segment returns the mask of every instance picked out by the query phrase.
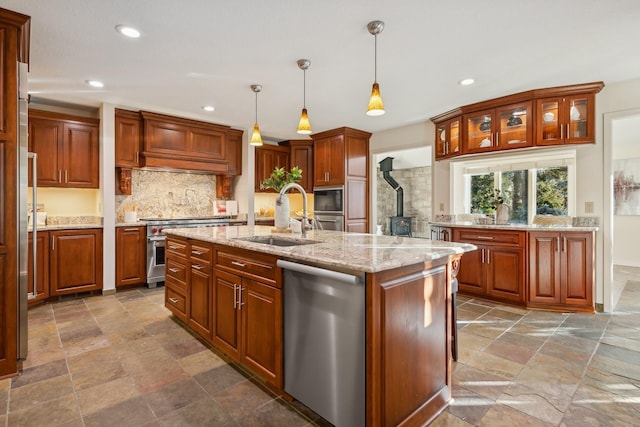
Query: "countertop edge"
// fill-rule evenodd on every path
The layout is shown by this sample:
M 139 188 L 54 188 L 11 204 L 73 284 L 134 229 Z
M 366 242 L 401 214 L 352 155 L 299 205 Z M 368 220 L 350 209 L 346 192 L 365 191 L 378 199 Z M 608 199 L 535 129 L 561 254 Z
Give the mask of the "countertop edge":
M 558 225 L 526 224 L 509 224 L 505 225 L 487 224 L 478 224 L 471 222 L 457 222 L 453 223 L 449 222 L 429 222 L 429 225 L 454 228 L 471 228 L 497 230 L 533 231 L 557 231 L 578 232 L 582 231 L 593 232 L 598 231 L 600 227 L 586 226 Z

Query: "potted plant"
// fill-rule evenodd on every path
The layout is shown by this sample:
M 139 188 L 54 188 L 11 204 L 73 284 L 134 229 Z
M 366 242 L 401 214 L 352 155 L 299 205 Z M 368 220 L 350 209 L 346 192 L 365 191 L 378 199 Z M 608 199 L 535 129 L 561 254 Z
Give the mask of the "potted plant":
M 279 193 L 287 184 L 299 181 L 302 179 L 302 171 L 299 167 L 295 166 L 288 171 L 281 167 L 276 167 L 268 178 L 267 178 L 260 183 L 260 189 L 272 189 Z M 277 229 L 286 229 L 289 225 L 289 218 L 290 212 L 288 195 L 284 194 L 276 200 L 274 224 Z
M 504 203 L 508 195 L 497 188 L 487 188 L 487 189 L 479 192 L 475 195 L 472 201 L 472 212 L 490 215 L 495 217 L 495 222 L 499 224 L 507 224 L 510 219 L 510 206 Z

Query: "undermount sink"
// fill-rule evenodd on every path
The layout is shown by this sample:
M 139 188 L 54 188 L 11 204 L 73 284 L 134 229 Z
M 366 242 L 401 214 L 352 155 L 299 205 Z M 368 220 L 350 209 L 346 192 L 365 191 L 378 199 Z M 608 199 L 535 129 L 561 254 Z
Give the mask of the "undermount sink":
M 319 241 L 309 240 L 304 240 L 292 239 L 270 236 L 266 235 L 264 236 L 253 236 L 235 239 L 249 242 L 265 244 L 275 246 L 279 246 L 283 247 L 294 246 L 307 245 L 311 244 L 320 243 Z

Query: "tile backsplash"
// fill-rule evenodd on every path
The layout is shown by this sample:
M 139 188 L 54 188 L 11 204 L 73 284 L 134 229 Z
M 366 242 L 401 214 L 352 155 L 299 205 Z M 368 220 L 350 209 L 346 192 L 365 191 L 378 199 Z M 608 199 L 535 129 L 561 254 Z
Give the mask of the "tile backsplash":
M 216 198 L 216 179 L 215 175 L 150 170 L 132 169 L 132 194 L 128 196 L 116 196 L 116 219 L 119 223 L 124 221 L 124 212 L 136 210 L 138 219 L 145 218 L 196 217 L 209 216 L 213 215 L 213 202 Z

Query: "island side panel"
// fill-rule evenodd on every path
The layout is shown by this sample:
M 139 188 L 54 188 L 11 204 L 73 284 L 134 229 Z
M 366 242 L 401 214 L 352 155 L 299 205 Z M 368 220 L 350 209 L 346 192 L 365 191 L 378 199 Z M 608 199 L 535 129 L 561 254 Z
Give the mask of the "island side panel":
M 451 280 L 455 279 L 456 270 L 451 262 L 459 263 L 460 255 L 429 262 L 367 275 L 367 426 L 422 426 L 434 418 L 447 406 L 451 396 L 451 296 Z

